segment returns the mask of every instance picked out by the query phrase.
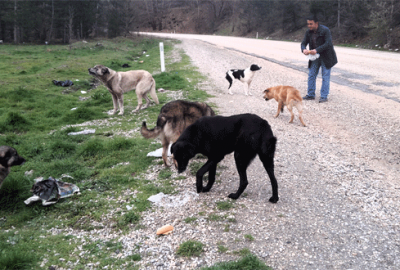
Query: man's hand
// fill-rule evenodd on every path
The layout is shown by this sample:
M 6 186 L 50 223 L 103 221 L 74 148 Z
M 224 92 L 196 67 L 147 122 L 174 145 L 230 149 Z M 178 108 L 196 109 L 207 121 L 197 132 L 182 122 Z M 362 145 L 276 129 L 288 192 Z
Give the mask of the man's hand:
M 313 55 L 317 54 L 317 52 L 314 48 L 314 50 L 310 50 L 309 53 L 309 54 Z
M 304 49 L 303 52 L 304 55 L 308 55 L 309 53 L 310 52 L 306 49 Z

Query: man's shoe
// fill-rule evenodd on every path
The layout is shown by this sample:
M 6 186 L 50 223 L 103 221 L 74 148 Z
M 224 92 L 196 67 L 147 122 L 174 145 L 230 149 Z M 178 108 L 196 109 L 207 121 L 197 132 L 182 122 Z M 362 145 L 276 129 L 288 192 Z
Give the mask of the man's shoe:
M 316 98 L 308 95 L 307 95 L 303 97 L 303 100 L 313 100 Z
M 326 98 L 322 98 L 322 97 L 319 99 L 319 103 L 323 103 L 328 101 L 328 99 Z

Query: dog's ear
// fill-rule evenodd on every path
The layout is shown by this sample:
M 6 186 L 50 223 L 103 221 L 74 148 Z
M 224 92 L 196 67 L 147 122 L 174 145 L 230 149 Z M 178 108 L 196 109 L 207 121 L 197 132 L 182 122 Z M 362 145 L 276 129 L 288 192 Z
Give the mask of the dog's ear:
M 105 74 L 109 74 L 110 73 L 108 68 L 107 67 L 103 67 L 105 68 L 102 68 L 102 73 Z
M 8 161 L 10 158 L 10 156 L 9 151 L 2 149 L 0 149 L 0 164 L 4 167 L 8 167 Z

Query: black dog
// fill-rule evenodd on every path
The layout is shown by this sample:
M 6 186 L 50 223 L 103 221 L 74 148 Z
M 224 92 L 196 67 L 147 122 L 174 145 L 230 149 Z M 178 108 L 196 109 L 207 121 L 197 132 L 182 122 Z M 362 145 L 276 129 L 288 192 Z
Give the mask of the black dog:
M 234 156 L 237 168 L 240 178 L 240 185 L 238 191 L 227 196 L 233 199 L 238 199 L 248 184 L 246 169 L 257 154 L 262 162 L 269 176 L 272 187 L 272 197 L 268 200 L 274 204 L 279 200 L 278 193 L 278 185 L 274 173 L 274 155 L 277 138 L 273 136 L 269 123 L 256 115 L 252 114 L 242 114 L 228 117 L 218 116 L 209 117 L 207 116 L 201 118 L 193 124 L 186 128 L 179 138 L 171 147 L 175 165 L 180 173 L 186 170 L 189 160 L 199 153 L 208 157 L 208 161 L 200 168 L 196 174 L 196 182 L 197 192 L 208 192 L 214 184 L 217 165 L 226 155 L 234 151 Z M 203 176 L 208 170 L 209 178 L 207 186 L 203 187 Z
M 21 165 L 25 162 L 24 158 L 18 155 L 17 151 L 13 148 L 9 146 L 0 146 L 0 188 L 4 180 L 10 172 L 10 169 L 12 166 Z

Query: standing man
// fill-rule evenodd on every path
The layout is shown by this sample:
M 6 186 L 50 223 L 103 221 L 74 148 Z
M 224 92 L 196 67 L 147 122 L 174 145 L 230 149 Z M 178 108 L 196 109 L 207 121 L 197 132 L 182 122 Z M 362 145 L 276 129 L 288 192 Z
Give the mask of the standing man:
M 313 61 L 309 60 L 308 66 L 309 70 L 308 79 L 308 90 L 307 95 L 302 98 L 305 100 L 315 100 L 316 80 L 320 67 L 322 70 L 322 85 L 321 90 L 320 103 L 328 101 L 328 97 L 330 85 L 330 77 L 331 69 L 338 61 L 333 47 L 331 33 L 328 27 L 319 24 L 317 16 L 311 16 L 307 18 L 307 26 L 309 30 L 307 30 L 304 39 L 301 44 L 301 50 L 304 55 L 315 55 L 319 53 L 320 57 Z M 309 50 L 305 49 L 309 44 Z

